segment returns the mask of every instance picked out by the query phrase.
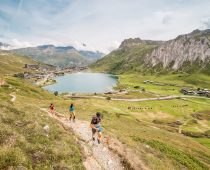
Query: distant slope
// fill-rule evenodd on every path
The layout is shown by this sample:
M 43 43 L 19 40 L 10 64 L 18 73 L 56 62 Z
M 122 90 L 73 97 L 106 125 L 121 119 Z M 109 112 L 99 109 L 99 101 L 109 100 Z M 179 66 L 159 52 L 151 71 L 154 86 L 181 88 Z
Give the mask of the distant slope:
M 95 60 L 101 59 L 105 54 L 102 53 L 98 51 L 95 52 L 91 51 L 80 50 L 79 53 L 86 58 L 87 58 L 94 61 Z
M 91 63 L 95 62 L 95 61 L 103 56 L 103 54 L 98 52 L 83 51 L 79 51 L 75 49 L 75 48 L 71 46 L 61 47 L 57 47 L 53 45 L 41 45 L 43 46 L 31 47 L 18 49 L 12 50 L 13 53 L 18 54 L 29 56 L 35 60 L 43 62 L 49 64 L 57 66 L 67 67 L 70 66 L 86 66 L 90 64 Z
M 16 55 L 5 51 L 0 51 L 0 75 L 9 74 L 13 74 L 19 72 L 23 72 L 26 70 L 23 68 L 25 65 L 26 64 L 37 64 L 44 65 L 40 63 L 35 61 L 28 57 Z M 45 65 L 47 67 L 51 67 L 53 66 L 49 66 Z
M 208 74 L 210 74 L 210 30 L 206 30 L 202 31 L 196 30 L 186 35 L 181 35 L 174 39 L 165 42 L 157 41 L 140 40 L 139 38 L 133 39 L 128 39 L 123 41 L 119 48 L 95 63 L 90 67 L 95 70 L 117 73 L 133 72 L 154 73 L 184 72 L 190 73 L 201 72 Z
M 138 38 L 134 39 L 128 39 L 123 41 L 119 48 L 120 49 L 115 50 L 100 60 L 99 60 L 95 63 L 91 65 L 91 68 L 98 71 L 101 71 L 113 73 L 136 72 L 141 71 L 144 69 L 144 63 L 145 57 L 147 57 L 154 49 L 158 47 L 161 42 L 157 41 L 153 41 L 143 40 L 142 40 Z

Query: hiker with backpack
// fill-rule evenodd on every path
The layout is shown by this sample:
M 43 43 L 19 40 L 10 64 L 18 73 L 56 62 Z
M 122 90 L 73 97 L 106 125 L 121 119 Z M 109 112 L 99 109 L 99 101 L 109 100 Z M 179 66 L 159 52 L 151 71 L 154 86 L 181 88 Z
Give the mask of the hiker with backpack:
M 92 129 L 92 138 L 94 142 L 95 140 L 95 135 L 97 131 L 98 136 L 97 140 L 99 145 L 101 143 L 102 133 L 101 118 L 101 113 L 99 112 L 97 112 L 96 115 L 93 116 L 91 121 L 91 125 L 90 125 Z
M 73 103 L 72 102 L 69 108 L 70 116 L 69 118 L 70 122 L 73 116 L 73 122 L 75 122 L 75 107 Z

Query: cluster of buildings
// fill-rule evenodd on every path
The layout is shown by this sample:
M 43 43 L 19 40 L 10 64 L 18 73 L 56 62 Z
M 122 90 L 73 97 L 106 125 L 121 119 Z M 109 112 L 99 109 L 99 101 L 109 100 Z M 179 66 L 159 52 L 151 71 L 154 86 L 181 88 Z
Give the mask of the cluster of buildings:
M 60 69 L 59 71 L 62 72 L 67 73 L 78 72 L 82 71 L 87 70 L 87 67 L 80 67 L 72 66 L 74 67 L 69 67 Z
M 40 65 L 34 64 L 25 64 L 24 68 L 28 69 L 37 70 L 40 68 Z
M 32 79 L 33 78 L 38 79 L 42 79 L 46 77 L 46 74 L 38 73 L 33 73 L 25 72 L 23 73 L 15 73 L 14 76 L 15 77 L 26 79 Z
M 183 88 L 179 91 L 182 93 L 186 95 L 198 95 L 203 96 L 210 97 L 210 90 L 208 89 L 203 89 L 197 88 L 199 89 L 193 89 Z
M 25 64 L 24 66 L 25 72 L 21 73 L 15 73 L 14 76 L 15 77 L 26 79 L 34 79 L 36 83 L 37 82 L 41 82 L 46 81 L 50 79 L 52 79 L 57 76 L 62 76 L 66 73 L 71 73 L 81 71 L 83 71 L 87 69 L 87 67 L 77 67 L 61 68 L 49 65 L 46 66 L 37 64 Z M 35 71 L 32 71 L 33 70 Z
M 23 67 L 25 70 L 25 72 L 17 73 L 14 74 L 14 78 L 15 77 L 26 79 L 31 79 L 33 78 L 38 80 L 39 79 L 44 79 L 47 75 L 52 74 L 54 66 L 49 66 L 51 65 L 46 66 L 37 64 L 25 64 L 25 66 Z M 35 70 L 32 72 L 30 71 Z

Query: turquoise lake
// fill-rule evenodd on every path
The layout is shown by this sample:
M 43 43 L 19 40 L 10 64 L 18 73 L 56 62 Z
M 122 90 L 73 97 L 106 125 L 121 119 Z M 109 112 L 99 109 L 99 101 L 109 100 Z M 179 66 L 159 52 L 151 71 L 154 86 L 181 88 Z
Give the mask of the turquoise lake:
M 112 90 L 113 88 L 113 86 L 115 86 L 117 82 L 117 77 L 113 75 L 109 74 L 99 73 L 88 73 L 78 72 L 80 73 L 65 74 L 64 76 L 56 77 L 55 79 L 57 83 L 47 86 L 44 87 L 44 90 L 45 89 L 52 92 L 57 91 L 60 93 L 70 92 L 71 93 L 101 93 Z

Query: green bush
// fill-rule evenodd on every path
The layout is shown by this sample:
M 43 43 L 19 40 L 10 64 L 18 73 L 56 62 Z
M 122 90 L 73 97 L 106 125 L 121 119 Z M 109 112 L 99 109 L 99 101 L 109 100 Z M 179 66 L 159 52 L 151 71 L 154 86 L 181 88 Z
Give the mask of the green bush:
M 109 100 L 111 100 L 111 97 L 108 96 L 106 99 Z
M 55 91 L 54 94 L 56 96 L 58 96 L 58 91 Z
M 139 89 L 141 87 L 139 86 L 134 86 L 135 89 Z

